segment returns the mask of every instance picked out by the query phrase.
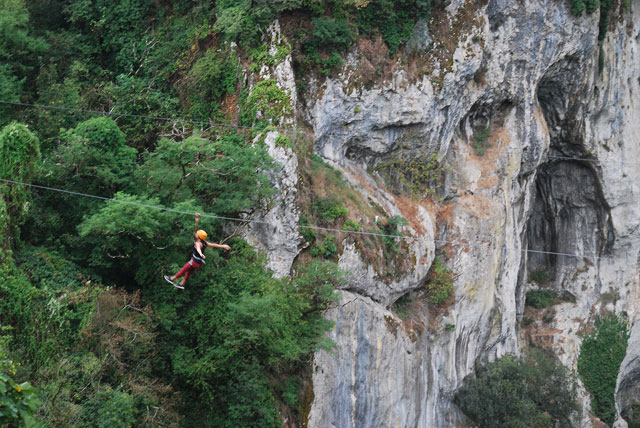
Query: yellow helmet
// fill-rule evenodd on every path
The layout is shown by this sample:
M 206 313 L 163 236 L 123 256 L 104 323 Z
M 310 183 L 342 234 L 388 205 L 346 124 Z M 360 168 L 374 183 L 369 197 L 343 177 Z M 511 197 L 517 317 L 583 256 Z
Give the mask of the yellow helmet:
M 200 239 L 205 240 L 207 237 L 207 233 L 203 230 L 197 230 L 196 234 Z

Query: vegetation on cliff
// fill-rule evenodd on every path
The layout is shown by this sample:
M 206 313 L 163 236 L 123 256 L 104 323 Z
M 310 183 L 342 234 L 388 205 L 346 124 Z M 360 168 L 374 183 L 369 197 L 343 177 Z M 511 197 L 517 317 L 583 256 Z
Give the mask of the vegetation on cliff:
M 476 370 L 475 375 L 468 377 L 455 396 L 455 401 L 466 415 L 481 427 L 511 428 L 520 427 L 550 428 L 555 426 L 572 427 L 571 414 L 578 409 L 575 379 L 573 374 L 557 360 L 539 349 L 531 348 L 522 359 L 507 355 L 493 362 L 484 362 Z
M 629 334 L 626 321 L 613 314 L 608 314 L 595 319 L 593 330 L 584 339 L 581 345 L 578 363 L 578 371 L 587 390 L 591 395 L 591 411 L 604 422 L 611 426 L 616 419 L 615 396 L 615 391 L 619 370 L 626 353 Z

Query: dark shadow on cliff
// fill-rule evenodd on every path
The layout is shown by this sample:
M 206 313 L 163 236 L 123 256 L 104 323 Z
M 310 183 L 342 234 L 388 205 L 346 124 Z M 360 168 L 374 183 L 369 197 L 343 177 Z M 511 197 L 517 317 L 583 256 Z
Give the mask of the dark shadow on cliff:
M 579 78 L 585 73 L 584 66 L 571 57 L 567 57 L 553 66 L 541 81 L 538 90 L 538 101 L 546 122 L 551 140 L 547 160 L 538 167 L 536 178 L 534 200 L 526 231 L 527 272 L 545 272 L 559 292 L 566 284 L 562 281 L 568 272 L 576 269 L 579 263 L 595 264 L 613 243 L 614 235 L 609 206 L 603 195 L 602 185 L 598 171 L 598 162 L 588 150 L 585 140 L 584 115 L 589 94 L 587 78 Z M 580 257 L 548 253 L 576 254 Z

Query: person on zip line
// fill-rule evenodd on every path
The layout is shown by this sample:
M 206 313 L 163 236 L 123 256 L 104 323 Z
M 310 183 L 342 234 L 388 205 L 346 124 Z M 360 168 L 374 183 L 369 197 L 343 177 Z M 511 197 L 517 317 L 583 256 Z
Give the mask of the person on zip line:
M 183 289 L 193 270 L 198 268 L 205 264 L 206 257 L 204 254 L 204 250 L 208 247 L 220 248 L 226 250 L 231 250 L 230 246 L 211 243 L 206 241 L 207 233 L 203 230 L 198 230 L 198 225 L 200 214 L 195 212 L 195 233 L 192 257 L 176 274 L 170 277 L 168 275 L 164 275 L 164 279 L 176 287 Z M 184 277 L 179 284 L 174 281 L 184 275 Z

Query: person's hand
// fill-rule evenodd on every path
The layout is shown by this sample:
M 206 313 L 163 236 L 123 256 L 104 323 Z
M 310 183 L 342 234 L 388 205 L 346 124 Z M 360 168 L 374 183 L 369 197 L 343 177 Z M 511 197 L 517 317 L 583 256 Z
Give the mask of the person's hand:
M 199 219 L 200 215 L 201 214 L 196 212 L 195 215 L 196 219 Z
M 225 249 L 226 250 L 230 250 L 231 248 L 230 246 L 225 244 L 225 246 L 224 244 L 221 248 Z

